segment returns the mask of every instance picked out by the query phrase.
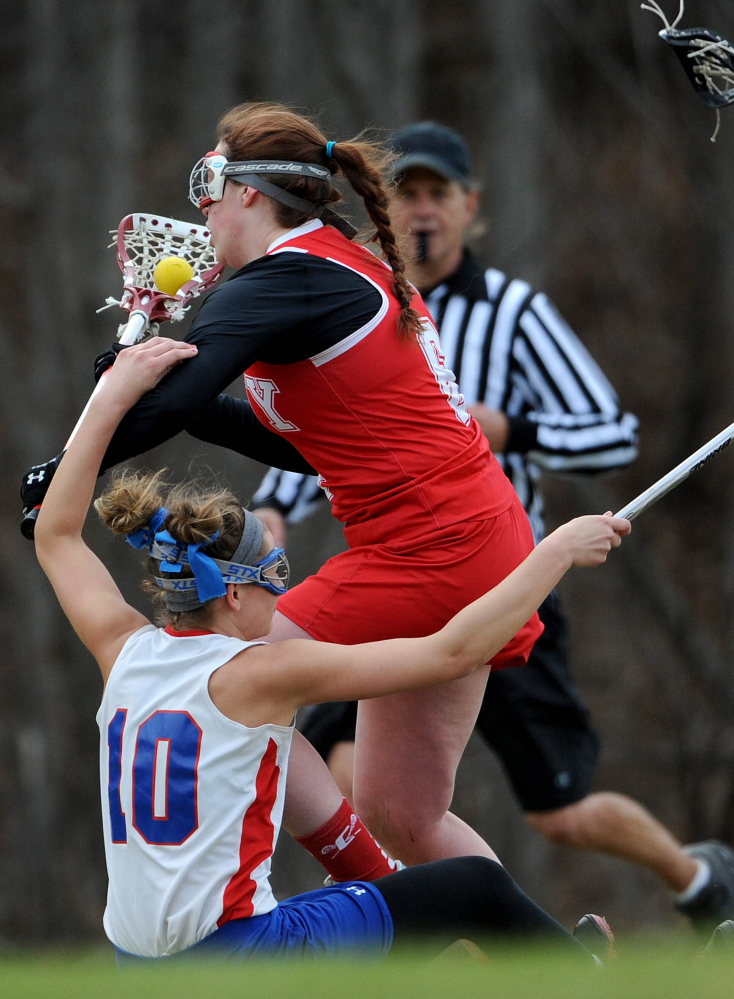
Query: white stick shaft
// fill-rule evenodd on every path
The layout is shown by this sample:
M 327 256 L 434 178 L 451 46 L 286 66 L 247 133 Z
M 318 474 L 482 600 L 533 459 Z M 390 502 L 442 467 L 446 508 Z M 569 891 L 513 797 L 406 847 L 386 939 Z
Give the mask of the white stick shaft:
M 725 429 L 622 508 L 615 516 L 621 517 L 632 520 L 679 484 L 719 452 L 728 446 L 734 438 L 734 423 Z
M 149 319 L 148 315 L 139 309 L 131 313 L 127 324 L 124 331 L 119 336 L 120 343 L 124 345 L 131 345 L 135 344 L 144 332 L 148 325 Z
M 134 311 L 130 316 L 124 331 L 119 337 L 120 343 L 127 346 L 135 344 L 148 325 L 148 317 L 143 311 Z M 99 379 L 92 393 L 74 427 L 67 441 L 64 449 L 68 448 L 78 431 L 88 411 L 93 400 L 103 387 L 107 372 L 104 372 Z

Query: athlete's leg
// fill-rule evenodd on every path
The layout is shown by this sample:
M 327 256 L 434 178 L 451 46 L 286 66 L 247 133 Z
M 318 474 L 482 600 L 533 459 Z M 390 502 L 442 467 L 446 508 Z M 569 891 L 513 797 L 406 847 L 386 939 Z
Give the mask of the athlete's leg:
M 394 947 L 420 940 L 429 941 L 439 950 L 458 938 L 468 938 L 480 943 L 493 936 L 541 939 L 564 946 L 588 960 L 590 956 L 578 941 L 521 890 L 501 865 L 484 857 L 467 856 L 414 867 L 373 882 L 383 895 L 393 920 Z
M 420 866 L 367 883 L 356 882 L 291 897 L 263 916 L 240 919 L 227 923 L 188 951 L 187 956 L 225 955 L 229 958 L 325 956 L 364 951 L 378 957 L 387 956 L 388 948 L 420 942 L 437 953 L 459 937 L 490 943 L 492 938 L 540 941 L 562 947 L 593 967 L 588 951 L 561 926 L 524 894 L 500 865 L 484 857 L 463 857 Z
M 673 891 L 681 892 L 691 883 L 698 869 L 696 861 L 684 851 L 681 843 L 639 803 L 625 795 L 609 792 L 592 793 L 576 803 L 551 811 L 526 813 L 526 818 L 531 827 L 556 844 L 604 853 L 647 867 L 659 875 Z
M 497 859 L 491 848 L 466 824 L 448 811 L 453 794 L 456 770 L 473 727 L 485 686 L 487 671 L 481 670 L 469 677 L 426 690 L 399 694 L 363 702 L 359 706 L 355 748 L 354 793 L 355 807 L 378 840 L 395 856 L 409 865 L 449 857 L 473 855 Z
M 682 891 L 691 883 L 698 869 L 696 861 L 685 852 L 676 838 L 641 805 L 625 795 L 610 793 L 590 793 L 600 745 L 588 709 L 575 686 L 569 664 L 567 627 L 555 594 L 550 595 L 539 611 L 546 630 L 535 644 L 525 669 L 503 671 L 490 677 L 485 698 L 478 719 L 478 730 L 502 762 L 530 826 L 555 843 L 612 855 L 653 869 L 674 891 Z
M 356 702 L 328 702 L 316 705 L 310 709 L 301 728 L 303 735 L 313 746 L 326 763 L 339 788 L 348 801 L 353 802 L 353 778 L 354 744 L 357 708 Z
M 341 792 L 348 801 L 353 802 L 354 741 L 340 741 L 333 746 L 326 761 L 329 770 Z
M 299 732 L 295 730 L 289 759 L 284 810 L 283 827 L 322 864 L 334 880 L 371 880 L 395 870 L 395 864 L 384 852 L 357 816 L 338 788 L 325 763 L 316 751 Z M 311 638 L 308 634 L 277 611 L 268 638 L 272 642 L 295 638 Z

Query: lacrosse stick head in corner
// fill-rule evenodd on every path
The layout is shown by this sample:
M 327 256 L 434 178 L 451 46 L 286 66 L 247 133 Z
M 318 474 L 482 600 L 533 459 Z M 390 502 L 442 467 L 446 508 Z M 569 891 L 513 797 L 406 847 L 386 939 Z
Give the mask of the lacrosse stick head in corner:
M 705 28 L 677 29 L 684 11 L 684 0 L 681 0 L 678 14 L 675 20 L 670 24 L 656 0 L 641 4 L 642 9 L 650 10 L 660 16 L 665 26 L 659 33 L 659 37 L 673 48 L 695 91 L 705 103 L 717 111 L 717 126 L 711 141 L 715 140 L 719 125 L 719 111 L 723 107 L 734 103 L 734 45 L 715 32 Z
M 131 314 L 128 322 L 119 327 L 117 337 L 122 344 L 131 345 L 157 330 L 157 323 L 182 319 L 191 300 L 216 284 L 225 268 L 217 263 L 215 251 L 211 245 L 209 231 L 202 226 L 152 214 L 134 213 L 123 218 L 117 229 L 112 231 L 116 238 L 117 261 L 123 276 L 123 294 L 121 299 L 108 298 L 104 308 L 118 305 Z
M 720 108 L 734 103 L 734 46 L 721 36 L 710 30 L 702 28 L 694 28 L 683 30 L 662 30 L 658 35 L 673 48 L 695 90 L 706 104 L 714 108 Z

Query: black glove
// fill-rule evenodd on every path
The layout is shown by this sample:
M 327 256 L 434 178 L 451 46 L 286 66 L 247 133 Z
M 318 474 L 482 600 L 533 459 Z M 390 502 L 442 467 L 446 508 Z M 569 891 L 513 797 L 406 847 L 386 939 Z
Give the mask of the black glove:
M 94 363 L 94 376 L 95 382 L 98 382 L 102 375 L 113 365 L 118 353 L 130 345 L 124 344 L 116 343 L 96 357 Z
M 63 456 L 64 452 L 46 462 L 32 466 L 24 475 L 20 490 L 20 494 L 23 505 L 23 515 L 27 516 L 33 509 L 41 505 L 54 474 Z

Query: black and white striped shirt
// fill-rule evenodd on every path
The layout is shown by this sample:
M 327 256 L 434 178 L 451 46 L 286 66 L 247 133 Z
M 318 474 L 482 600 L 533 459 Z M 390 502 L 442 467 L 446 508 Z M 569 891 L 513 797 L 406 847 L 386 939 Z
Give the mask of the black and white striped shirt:
M 637 456 L 637 417 L 621 410 L 616 392 L 581 342 L 547 297 L 522 280 L 512 279 L 492 268 L 485 270 L 468 250 L 459 268 L 451 277 L 423 297 L 438 327 L 447 367 L 452 369 L 468 406 L 476 402 L 507 414 L 510 427 L 506 452 L 497 456 L 527 510 L 537 541 L 543 536 L 543 499 L 537 483 L 542 470 L 569 473 L 599 474 L 626 466 Z M 307 516 L 323 496 L 314 477 L 270 469 L 253 498 L 253 506 L 273 506 L 282 512 L 290 525 Z

